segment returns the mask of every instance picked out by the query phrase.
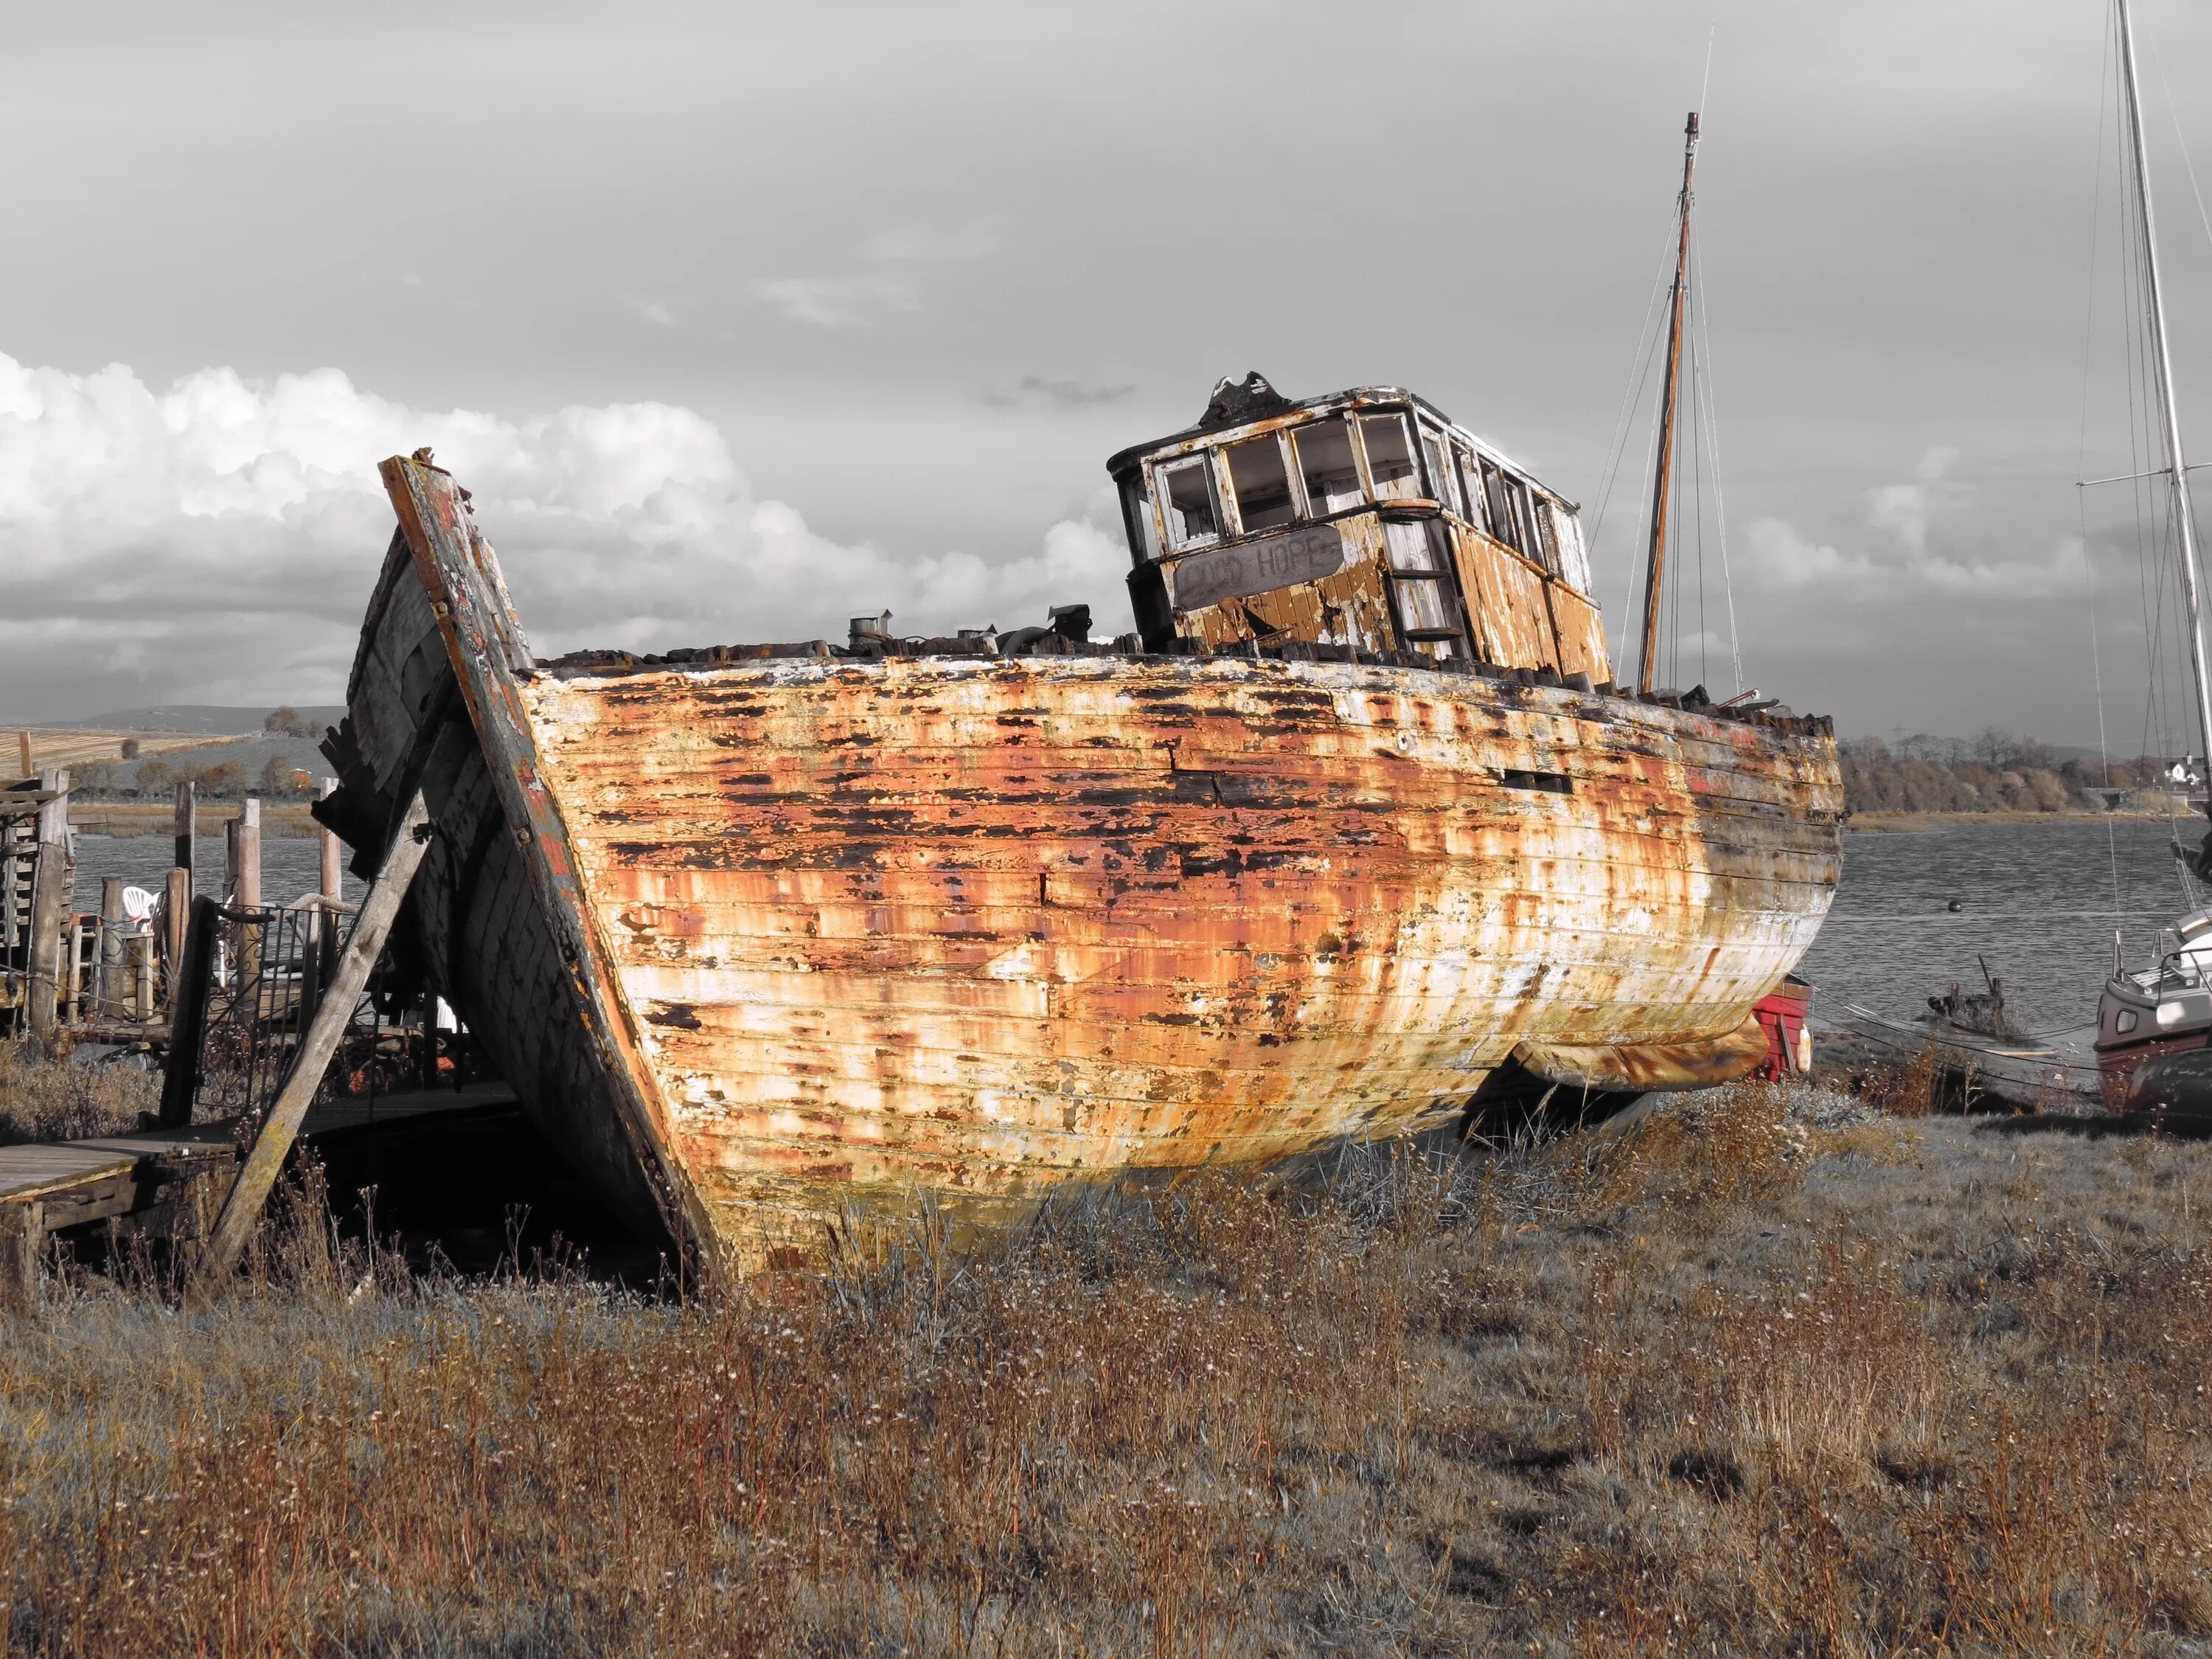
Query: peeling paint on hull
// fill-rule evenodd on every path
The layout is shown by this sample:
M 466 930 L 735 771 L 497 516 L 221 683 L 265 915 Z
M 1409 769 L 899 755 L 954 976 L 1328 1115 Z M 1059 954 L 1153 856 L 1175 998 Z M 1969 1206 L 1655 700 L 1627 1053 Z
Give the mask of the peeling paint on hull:
M 987 1214 L 1073 1176 L 1274 1159 L 1344 1137 L 1395 1134 L 1450 1115 L 1520 1040 L 1618 1045 L 1715 1037 L 1735 1030 L 1809 945 L 1838 878 L 1839 791 L 1832 740 L 1574 691 L 1406 669 L 1233 659 L 1049 658 L 1011 661 L 915 659 L 530 680 L 521 688 L 538 756 L 680 1167 L 721 1247 L 745 1255 L 814 1243 L 846 1206 L 906 1207 L 924 1190 Z M 1507 775 L 1568 779 L 1569 790 L 1505 787 Z
M 422 790 L 437 824 L 398 941 L 413 971 L 448 998 L 554 1143 L 629 1214 L 659 1218 L 701 1269 L 795 1265 L 817 1256 L 847 1215 L 903 1212 L 933 1197 L 957 1224 L 1006 1219 L 1061 1182 L 1266 1162 L 1448 1120 L 1517 1048 L 1610 1066 L 1706 1064 L 1810 945 L 1839 875 L 1841 780 L 1826 722 L 1718 715 L 1462 669 L 1174 654 L 757 659 L 732 649 L 708 665 L 541 665 L 531 655 L 492 556 L 451 477 L 421 458 L 384 464 L 400 525 L 371 603 L 332 754 L 343 787 L 316 811 L 372 860 L 391 832 L 392 805 Z

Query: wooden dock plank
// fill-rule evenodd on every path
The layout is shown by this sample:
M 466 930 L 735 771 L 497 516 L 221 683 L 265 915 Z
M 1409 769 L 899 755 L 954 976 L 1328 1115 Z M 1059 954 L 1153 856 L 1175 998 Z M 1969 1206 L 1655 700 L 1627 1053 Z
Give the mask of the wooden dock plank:
M 0 1147 L 0 1203 L 19 1203 L 131 1172 L 143 1155 L 65 1144 Z

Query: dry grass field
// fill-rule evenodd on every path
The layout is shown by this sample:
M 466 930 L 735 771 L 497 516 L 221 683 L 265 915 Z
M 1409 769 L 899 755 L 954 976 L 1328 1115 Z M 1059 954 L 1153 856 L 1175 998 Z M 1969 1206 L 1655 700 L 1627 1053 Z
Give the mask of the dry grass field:
M 473 1283 L 409 1273 L 392 1252 L 335 1238 L 313 1195 L 295 1193 L 234 1294 L 213 1310 L 180 1313 L 153 1275 L 62 1276 L 41 1310 L 0 1328 L 0 1644 L 34 1654 L 1428 1655 L 2178 1655 L 2212 1652 L 2212 1152 L 2172 1140 L 2008 1133 L 2002 1124 L 1893 1115 L 1817 1091 L 1759 1087 L 1656 1114 L 1631 1131 L 1444 1158 L 1381 1151 L 1346 1160 L 1315 1193 L 1213 1185 L 1067 1202 L 988 1255 L 957 1256 L 927 1230 L 842 1272 L 704 1305 L 611 1288 L 544 1261 Z
M 21 729 L 30 738 L 33 771 L 52 767 L 79 768 L 121 759 L 124 742 L 136 739 L 139 757 L 150 757 L 181 750 L 207 749 L 234 740 L 203 734 L 148 732 L 133 731 L 36 727 Z M 0 764 L 12 772 L 20 764 L 21 738 L 17 731 L 0 727 Z

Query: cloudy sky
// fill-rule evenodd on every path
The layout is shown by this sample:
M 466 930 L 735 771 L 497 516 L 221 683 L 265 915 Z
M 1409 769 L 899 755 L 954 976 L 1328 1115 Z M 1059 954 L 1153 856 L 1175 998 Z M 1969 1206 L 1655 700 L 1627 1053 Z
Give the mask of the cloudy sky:
M 2144 599 L 2128 493 L 2072 482 L 2131 467 L 2115 284 L 2104 0 L 1954 0 L 1954 3 L 1170 4 L 11 8 L 0 118 L 14 167 L 0 251 L 0 720 L 59 718 L 133 703 L 335 700 L 389 520 L 373 471 L 381 456 L 430 442 L 471 487 L 540 648 L 842 635 L 846 616 L 889 606 L 902 629 L 1030 622 L 1071 597 L 1125 626 L 1121 550 L 1100 463 L 1113 450 L 1188 423 L 1218 376 L 1257 368 L 1295 395 L 1378 380 L 1415 387 L 1571 495 L 1594 504 L 1668 229 L 1683 120 L 1711 64 L 1698 207 L 1736 605 L 1748 678 L 1857 732 L 2005 726 L 2094 743 L 2091 602 L 2114 744 L 2131 747 L 2145 718 Z M 2183 95 L 2212 71 L 2212 18 L 2178 0 L 2138 0 L 2185 419 L 2212 444 L 2212 255 L 2183 155 L 2212 175 L 2212 112 Z M 1601 555 L 1601 594 L 1619 625 L 1634 514 L 1616 505 Z M 2100 147 L 2105 161 L 2101 314 L 2091 300 Z M 1725 613 L 1709 541 L 1706 616 Z

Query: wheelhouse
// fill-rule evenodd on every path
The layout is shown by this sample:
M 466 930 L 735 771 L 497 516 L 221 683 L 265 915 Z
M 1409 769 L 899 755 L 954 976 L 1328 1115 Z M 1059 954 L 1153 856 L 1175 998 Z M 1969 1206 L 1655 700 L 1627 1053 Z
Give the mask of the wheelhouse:
M 1576 508 L 1424 399 L 1400 387 L 1367 386 L 1299 402 L 1283 398 L 1255 374 L 1218 385 L 1200 422 L 1185 432 L 1119 453 L 1108 462 L 1120 495 L 1133 566 L 1130 583 L 1137 623 L 1147 650 L 1195 640 L 1212 647 L 1299 642 L 1357 653 L 1395 651 L 1610 681 L 1610 666 Z

